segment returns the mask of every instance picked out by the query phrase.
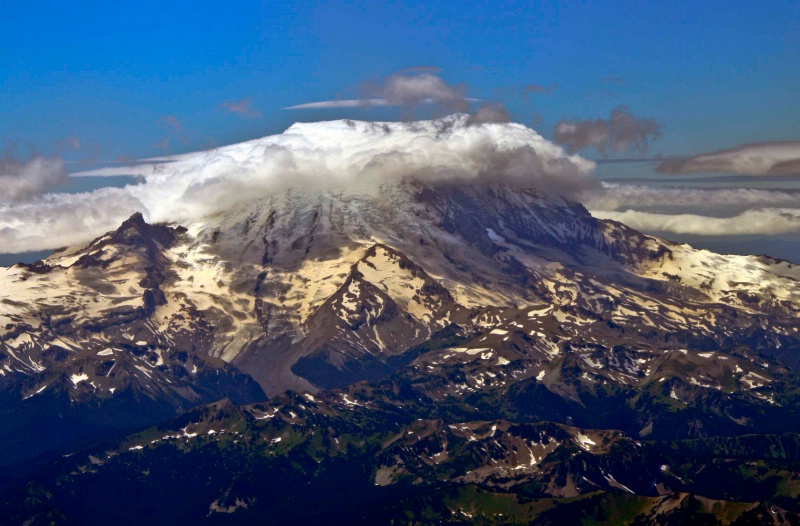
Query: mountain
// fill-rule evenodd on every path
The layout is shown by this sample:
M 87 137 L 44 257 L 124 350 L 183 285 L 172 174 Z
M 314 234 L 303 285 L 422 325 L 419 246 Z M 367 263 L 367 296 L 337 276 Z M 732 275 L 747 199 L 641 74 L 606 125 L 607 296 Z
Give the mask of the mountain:
M 268 513 L 277 522 L 320 521 L 334 509 L 344 522 L 562 523 L 589 517 L 609 523 L 797 524 L 800 405 L 798 314 L 800 269 L 789 262 L 762 256 L 722 256 L 637 232 L 619 223 L 594 219 L 581 204 L 514 176 L 433 177 L 417 171 L 405 177 L 269 189 L 178 224 L 148 224 L 140 213 L 95 241 L 61 250 L 35 265 L 16 265 L 0 271 L 0 431 L 7 439 L 0 448 L 0 465 L 12 469 L 1 516 L 85 523 L 111 517 L 121 525 L 146 508 L 150 522 L 258 522 Z M 292 127 L 293 133 L 311 137 L 342 128 L 368 142 L 420 132 L 399 124 L 328 123 Z M 213 155 L 244 163 L 241 153 L 267 147 L 257 142 L 223 148 Z M 176 161 L 176 172 L 204 164 L 191 156 Z M 192 496 L 179 505 L 163 496 L 177 491 Z
M 118 230 L 79 249 L 59 252 L 56 259 L 4 269 L 0 314 L 0 417 L 5 438 L 0 448 L 3 466 L 45 455 L 58 454 L 68 443 L 72 446 L 152 424 L 196 406 L 227 397 L 242 403 L 264 400 L 266 395 L 255 381 L 222 360 L 202 352 L 214 329 L 200 319 L 192 320 L 191 330 L 182 329 L 177 323 L 192 316 L 176 312 L 174 330 L 164 333 L 155 322 L 161 312 L 168 307 L 162 288 L 171 271 L 163 253 L 182 233 L 181 229 L 147 225 L 140 214 L 123 223 Z

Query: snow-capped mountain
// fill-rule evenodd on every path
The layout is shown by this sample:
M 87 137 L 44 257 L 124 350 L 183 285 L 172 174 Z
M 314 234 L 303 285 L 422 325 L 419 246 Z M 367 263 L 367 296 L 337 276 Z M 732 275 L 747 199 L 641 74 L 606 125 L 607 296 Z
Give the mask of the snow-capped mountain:
M 190 408 L 226 397 L 247 405 L 290 390 L 306 393 L 300 410 L 292 394 L 243 410 L 248 422 L 269 418 L 314 430 L 316 419 L 330 418 L 331 440 L 359 421 L 379 435 L 379 428 L 413 436 L 385 444 L 372 462 L 374 485 L 389 486 L 417 477 L 510 488 L 530 482 L 552 497 L 576 496 L 599 489 L 646 494 L 653 462 L 664 462 L 664 452 L 637 453 L 638 439 L 664 440 L 799 431 L 797 383 L 800 270 L 791 263 L 766 257 L 722 256 L 640 233 L 621 224 L 592 217 L 568 189 L 585 189 L 584 160 L 569 156 L 519 125 L 488 125 L 476 130 L 456 118 L 446 122 L 409 125 L 342 122 L 293 126 L 281 141 L 273 138 L 182 157 L 154 168 L 145 186 L 183 189 L 186 196 L 177 208 L 185 211 L 196 194 L 222 188 L 219 204 L 185 214 L 184 220 L 153 225 L 136 213 L 115 230 L 92 241 L 58 251 L 44 261 L 0 270 L 0 367 L 5 433 L 22 422 L 79 422 L 67 432 L 27 451 L 19 442 L 4 448 L 5 466 L 100 432 L 108 434 L 155 424 Z M 312 187 L 304 176 L 298 184 L 249 182 L 229 167 L 241 164 L 246 175 L 258 174 L 258 161 L 271 162 L 285 142 L 318 154 L 284 166 L 317 162 L 322 173 L 343 173 L 334 163 L 361 167 L 363 177 L 338 177 Z M 564 480 L 558 457 L 579 453 L 587 459 Z M 165 433 L 183 441 L 195 437 L 192 418 Z M 109 456 L 132 454 L 163 439 L 148 436 Z M 462 454 L 472 459 L 468 472 L 439 470 L 440 461 L 462 462 Z M 414 141 L 420 141 L 442 157 L 421 165 Z M 272 445 L 290 436 L 259 430 L 251 435 Z M 593 457 L 614 450 L 626 460 L 612 466 Z M 413 439 L 432 441 L 430 447 L 415 451 Z M 674 480 L 671 487 L 696 492 L 697 488 Z M 470 161 L 477 165 L 456 173 L 451 167 Z M 479 461 L 478 444 L 494 451 Z M 143 210 L 157 219 L 173 212 Z M 337 456 L 326 446 L 313 455 Z M 393 177 L 374 177 L 377 165 Z M 623 465 L 636 476 L 618 474 Z M 23 441 L 35 432 L 15 433 Z
M 561 354 L 565 343 L 612 348 L 625 339 L 663 351 L 695 346 L 706 352 L 739 343 L 754 343 L 756 348 L 791 361 L 796 340 L 800 269 L 787 262 L 761 257 L 721 256 L 639 233 L 617 223 L 593 219 L 580 205 L 505 183 L 422 183 L 414 179 L 381 184 L 375 192 L 307 192 L 291 189 L 197 222 L 171 227 L 149 226 L 136 214 L 119 229 L 83 246 L 63 250 L 33 266 L 18 265 L 3 271 L 3 375 L 37 375 L 52 365 L 47 356 L 94 349 L 95 356 L 112 356 L 116 346 L 152 353 L 151 365 L 160 366 L 168 353 L 183 352 L 196 356 L 220 358 L 254 376 L 270 395 L 290 388 L 312 390 L 379 376 L 390 369 L 387 360 L 429 340 L 433 334 L 455 324 L 463 330 L 486 332 L 475 344 L 497 347 L 517 332 L 531 339 L 530 350 L 515 358 L 551 359 Z M 630 371 L 647 370 L 648 354 Z M 78 369 L 70 373 L 75 379 L 87 373 Z M 183 366 L 190 375 L 195 367 L 188 362 Z M 327 368 L 330 379 L 313 367 Z

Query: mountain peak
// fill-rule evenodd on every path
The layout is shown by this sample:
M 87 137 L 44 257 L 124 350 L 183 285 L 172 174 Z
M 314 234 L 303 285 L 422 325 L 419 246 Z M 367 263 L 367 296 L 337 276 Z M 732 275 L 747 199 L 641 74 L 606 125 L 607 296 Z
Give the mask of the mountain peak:
M 125 221 L 121 225 L 120 229 L 124 229 L 133 226 L 137 226 L 146 224 L 142 213 L 137 211 L 133 214 Z
M 108 239 L 108 243 L 145 247 L 152 257 L 160 248 L 170 247 L 178 235 L 186 230 L 178 228 L 172 228 L 165 225 L 152 225 L 146 222 L 141 212 L 137 212 L 128 219 L 115 231 L 111 235 Z

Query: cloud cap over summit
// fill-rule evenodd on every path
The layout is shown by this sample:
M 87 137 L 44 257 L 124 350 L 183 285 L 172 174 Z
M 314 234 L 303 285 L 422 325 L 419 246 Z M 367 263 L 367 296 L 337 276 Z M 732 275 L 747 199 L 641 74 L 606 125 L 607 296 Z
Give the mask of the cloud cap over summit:
M 84 242 L 116 227 L 134 212 L 141 211 L 150 222 L 188 222 L 212 215 L 250 201 L 292 188 L 314 191 L 332 187 L 351 192 L 376 192 L 381 184 L 408 178 L 433 183 L 440 181 L 503 181 L 574 199 L 599 185 L 591 175 L 594 163 L 576 155 L 569 155 L 559 146 L 547 141 L 532 129 L 513 123 L 473 123 L 467 115 L 457 114 L 442 119 L 401 123 L 392 122 L 378 123 L 345 120 L 293 125 L 283 133 L 247 142 L 169 158 L 170 162 L 87 171 L 82 175 L 135 175 L 144 179 L 144 183 L 123 188 L 106 188 L 89 193 L 74 195 L 47 195 L 32 203 L 0 205 L 0 243 L 9 251 L 44 249 Z

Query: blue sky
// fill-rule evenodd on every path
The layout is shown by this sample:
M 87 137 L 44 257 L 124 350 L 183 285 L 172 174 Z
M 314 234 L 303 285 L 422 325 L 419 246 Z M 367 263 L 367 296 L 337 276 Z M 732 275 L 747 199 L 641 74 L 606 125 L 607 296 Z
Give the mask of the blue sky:
M 362 81 L 378 80 L 405 68 L 435 65 L 448 83 L 465 85 L 471 97 L 504 101 L 516 122 L 531 123 L 541 117 L 536 129 L 549 138 L 559 119 L 605 118 L 618 105 L 627 105 L 635 115 L 654 118 L 663 125 L 663 136 L 651 145 L 651 154 L 684 155 L 758 141 L 800 139 L 796 122 L 800 122 L 800 3 L 787 1 L 565 2 L 401 2 L 227 2 L 90 2 L 83 5 L 63 2 L 6 0 L 0 8 L 0 77 L 2 81 L 0 140 L 77 159 L 114 159 L 119 156 L 146 157 L 164 153 L 156 144 L 168 137 L 170 154 L 277 133 L 295 121 L 348 117 L 397 118 L 395 110 L 352 110 L 284 111 L 285 106 L 336 98 L 357 98 Z M 528 84 L 559 86 L 552 93 L 532 95 L 526 104 L 518 90 Z M 252 116 L 227 112 L 221 104 L 249 99 Z M 67 137 L 79 138 L 81 149 L 73 151 L 64 145 Z M 168 115 L 177 118 L 181 131 L 165 120 Z

